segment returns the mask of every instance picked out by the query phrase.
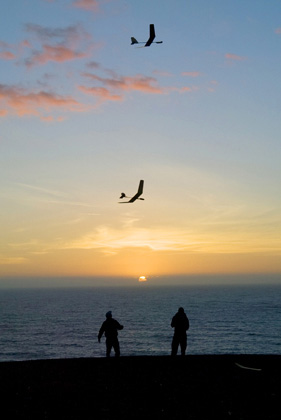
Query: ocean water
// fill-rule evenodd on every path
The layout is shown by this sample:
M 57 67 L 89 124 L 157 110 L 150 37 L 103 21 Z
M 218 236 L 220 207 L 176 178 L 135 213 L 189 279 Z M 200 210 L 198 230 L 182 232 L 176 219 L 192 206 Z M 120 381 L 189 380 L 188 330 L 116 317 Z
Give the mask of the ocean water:
M 100 288 L 36 289 L 0 290 L 0 361 L 13 361 L 58 358 L 105 357 L 105 339 L 98 343 L 97 334 L 108 310 L 112 310 L 114 316 L 125 328 L 119 332 L 121 355 L 131 356 L 138 355 L 170 355 L 173 330 L 170 325 L 172 316 L 176 313 L 179 306 L 183 306 L 190 321 L 187 354 L 280 354 L 281 350 L 281 286 L 222 286 L 150 287 L 145 284 L 140 287 Z

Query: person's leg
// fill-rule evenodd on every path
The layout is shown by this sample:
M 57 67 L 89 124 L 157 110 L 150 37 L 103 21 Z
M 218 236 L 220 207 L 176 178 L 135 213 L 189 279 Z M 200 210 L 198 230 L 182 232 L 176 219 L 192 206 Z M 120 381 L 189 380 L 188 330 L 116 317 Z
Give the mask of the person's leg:
M 172 342 L 172 350 L 171 354 L 172 356 L 176 356 L 177 354 L 179 343 L 179 341 L 177 337 L 175 336 L 174 335 Z
M 112 340 L 108 338 L 106 340 L 106 357 L 110 357 L 110 355 L 112 347 Z
M 181 353 L 182 356 L 185 356 L 185 352 L 187 347 L 187 339 L 186 337 L 182 337 L 180 341 Z
M 115 352 L 115 356 L 118 357 L 120 356 L 120 347 L 118 339 L 117 338 L 114 340 L 113 347 Z

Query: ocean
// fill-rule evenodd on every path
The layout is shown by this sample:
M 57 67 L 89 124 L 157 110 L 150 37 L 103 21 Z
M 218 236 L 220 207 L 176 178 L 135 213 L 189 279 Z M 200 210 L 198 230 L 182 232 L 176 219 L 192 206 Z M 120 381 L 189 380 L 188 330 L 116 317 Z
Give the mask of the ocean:
M 0 289 L 0 361 L 18 361 L 39 359 L 101 357 L 105 357 L 105 339 L 98 343 L 97 337 L 100 326 L 105 319 L 105 313 L 111 309 L 113 316 L 125 327 L 119 334 L 121 356 L 157 356 L 170 354 L 173 331 L 170 325 L 171 319 L 181 305 L 184 309 L 190 321 L 188 336 L 187 354 L 281 354 L 281 334 L 281 285 L 247 286 L 203 286 L 151 287 L 147 284 L 143 284 L 138 287 L 128 287 L 28 289 Z

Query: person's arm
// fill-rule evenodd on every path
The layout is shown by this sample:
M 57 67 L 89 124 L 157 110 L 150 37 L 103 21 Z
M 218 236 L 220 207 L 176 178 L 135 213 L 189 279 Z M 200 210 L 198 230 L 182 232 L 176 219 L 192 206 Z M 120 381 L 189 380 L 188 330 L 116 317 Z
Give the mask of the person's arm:
M 99 331 L 98 338 L 99 343 L 100 341 L 100 340 L 105 330 L 104 327 L 104 323 L 103 323 Z
M 122 330 L 124 328 L 123 325 L 121 325 L 117 320 L 116 322 L 116 326 L 117 330 Z

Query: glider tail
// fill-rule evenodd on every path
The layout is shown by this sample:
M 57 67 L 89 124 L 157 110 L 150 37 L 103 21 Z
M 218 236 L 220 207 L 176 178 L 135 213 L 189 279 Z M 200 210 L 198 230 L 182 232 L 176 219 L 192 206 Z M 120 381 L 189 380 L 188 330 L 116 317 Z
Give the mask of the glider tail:
M 135 39 L 137 38 L 131 37 L 131 45 L 136 44 L 138 44 L 138 41 Z

